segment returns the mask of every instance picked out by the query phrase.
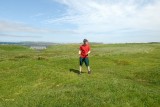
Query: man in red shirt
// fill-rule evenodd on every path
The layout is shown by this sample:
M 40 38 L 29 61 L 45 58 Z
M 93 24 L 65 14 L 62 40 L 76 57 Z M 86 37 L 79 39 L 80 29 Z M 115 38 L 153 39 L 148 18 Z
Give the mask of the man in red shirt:
M 83 45 L 80 46 L 79 54 L 80 56 L 80 70 L 79 71 L 81 72 L 79 72 L 81 75 L 83 62 L 85 62 L 85 64 L 88 70 L 88 74 L 91 74 L 91 71 L 89 66 L 89 62 L 88 55 L 90 52 L 90 48 L 89 43 L 87 39 L 84 39 L 83 41 Z

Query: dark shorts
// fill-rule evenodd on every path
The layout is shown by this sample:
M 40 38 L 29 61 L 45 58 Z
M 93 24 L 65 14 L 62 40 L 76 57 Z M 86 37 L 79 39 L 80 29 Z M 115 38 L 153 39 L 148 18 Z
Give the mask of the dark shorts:
M 84 58 L 80 57 L 80 66 L 82 66 L 84 61 L 85 63 L 85 65 L 88 66 L 89 66 L 89 59 L 88 58 Z

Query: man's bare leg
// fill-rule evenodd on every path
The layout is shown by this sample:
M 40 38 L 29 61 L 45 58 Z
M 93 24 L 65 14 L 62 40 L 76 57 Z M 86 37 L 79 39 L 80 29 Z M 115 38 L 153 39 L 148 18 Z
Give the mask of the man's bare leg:
M 91 74 L 91 71 L 89 66 L 87 66 L 88 72 L 88 74 Z
M 80 66 L 79 68 L 79 72 L 81 75 L 82 70 L 82 66 Z

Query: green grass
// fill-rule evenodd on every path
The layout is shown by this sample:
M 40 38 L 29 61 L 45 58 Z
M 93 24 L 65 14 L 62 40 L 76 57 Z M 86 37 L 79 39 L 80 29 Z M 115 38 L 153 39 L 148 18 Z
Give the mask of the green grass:
M 95 44 L 91 45 L 92 49 L 92 53 L 90 55 L 90 63 L 92 71 L 91 75 L 87 75 L 87 70 L 84 65 L 82 75 L 78 75 L 77 72 L 79 65 L 78 61 L 79 57 L 78 53 L 79 45 L 75 44 L 71 44 L 69 45 L 60 45 L 50 46 L 47 50 L 41 51 L 35 51 L 25 47 L 13 45 L 0 45 L 0 107 L 156 107 L 160 106 L 160 44 L 117 44 L 103 45 L 101 44 L 97 45 Z

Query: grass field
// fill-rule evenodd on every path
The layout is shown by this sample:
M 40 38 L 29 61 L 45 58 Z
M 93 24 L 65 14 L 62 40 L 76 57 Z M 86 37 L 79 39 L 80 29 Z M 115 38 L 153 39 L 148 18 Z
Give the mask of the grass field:
M 82 75 L 77 75 L 78 71 L 79 63 L 78 61 L 79 57 L 78 52 L 79 44 L 69 44 L 67 45 L 59 45 L 51 46 L 46 50 L 42 51 L 38 51 L 32 50 L 27 47 L 12 45 L 0 45 L 0 107 L 160 107 L 160 44 L 98 44 L 100 45 L 95 44 L 91 45 L 92 49 L 92 53 L 90 55 L 90 63 L 92 71 L 92 75 L 88 75 L 86 67 L 84 65 Z

